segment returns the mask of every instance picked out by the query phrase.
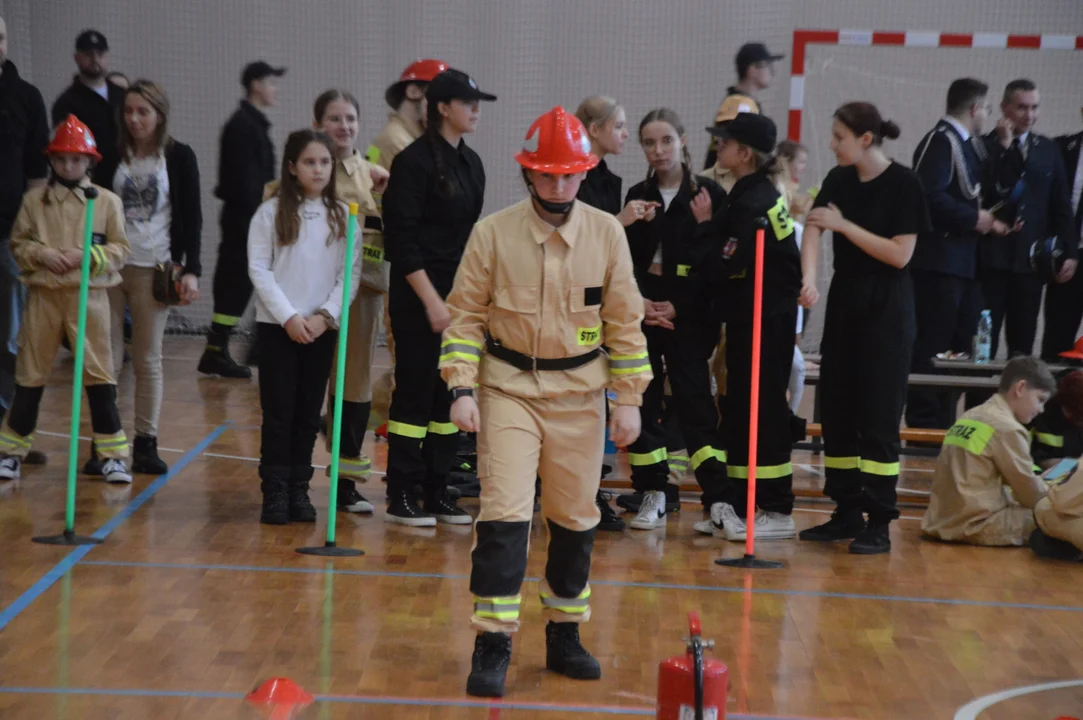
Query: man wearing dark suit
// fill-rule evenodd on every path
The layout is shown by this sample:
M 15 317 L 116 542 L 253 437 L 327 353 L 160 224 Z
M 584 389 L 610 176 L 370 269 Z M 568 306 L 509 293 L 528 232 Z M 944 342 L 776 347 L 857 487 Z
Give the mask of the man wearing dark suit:
M 1058 353 L 1072 348 L 1083 316 L 1083 273 L 1077 272 L 1070 281 L 1059 285 L 1051 285 L 1047 288 L 1044 310 L 1045 321 L 1042 345 L 1042 359 L 1063 362 Z M 1061 136 L 1055 139 L 1062 155 L 1070 190 L 1070 205 L 1073 211 L 1074 227 L 1078 234 L 1083 235 L 1083 168 L 1083 131 L 1070 135 Z
M 981 288 L 977 276 L 977 255 L 980 236 L 998 229 L 1003 233 L 1007 227 L 981 206 L 982 161 L 972 142 L 978 137 L 990 110 L 987 100 L 988 86 L 980 80 L 965 78 L 954 81 L 948 89 L 946 115 L 919 143 L 914 154 L 913 167 L 923 182 L 933 226 L 932 231 L 919 235 L 910 265 L 914 288 L 917 334 L 913 350 L 911 373 L 930 373 L 934 371 L 932 361 L 933 355 L 949 350 L 956 352 L 969 351 L 982 306 Z M 928 390 L 911 390 L 907 398 L 906 421 L 910 427 L 948 428 L 953 414 L 947 394 Z
M 1039 112 L 1039 92 L 1032 80 L 1018 79 L 1006 85 L 1001 106 L 1003 117 L 994 131 L 985 136 L 984 148 L 991 160 L 990 178 L 984 183 L 983 194 L 999 219 L 1013 226 L 1013 232 L 1001 238 L 987 238 L 979 244 L 979 264 L 985 305 L 991 312 L 993 324 L 992 353 L 996 354 L 1001 326 L 1005 326 L 1009 356 L 1029 355 L 1033 352 L 1044 279 L 1031 268 L 1030 252 L 1034 242 L 1055 236 L 1066 259 L 1055 283 L 1067 283 L 1074 275 L 1077 263 L 1079 238 L 1073 219 L 1064 164 L 1060 151 L 1052 140 L 1033 131 Z

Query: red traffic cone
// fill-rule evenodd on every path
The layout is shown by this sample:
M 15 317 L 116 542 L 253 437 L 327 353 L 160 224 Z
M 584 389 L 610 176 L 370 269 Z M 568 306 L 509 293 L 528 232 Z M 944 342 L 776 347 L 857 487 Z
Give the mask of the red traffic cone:
M 246 701 L 251 704 L 269 709 L 271 720 L 288 720 L 296 710 L 300 710 L 314 703 L 315 699 L 295 682 L 288 678 L 272 678 L 263 683 L 246 697 Z

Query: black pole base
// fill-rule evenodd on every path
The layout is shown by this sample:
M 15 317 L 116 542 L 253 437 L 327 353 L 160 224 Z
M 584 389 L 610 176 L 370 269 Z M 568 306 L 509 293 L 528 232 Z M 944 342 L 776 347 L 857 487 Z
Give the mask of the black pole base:
M 315 547 L 305 547 L 296 549 L 297 553 L 308 555 L 328 557 L 353 557 L 362 556 L 365 554 L 362 550 L 350 548 L 338 547 L 335 543 L 327 542 L 323 546 Z
M 734 559 L 719 559 L 715 560 L 715 564 L 722 566 L 744 569 L 774 569 L 783 568 L 784 564 L 781 562 L 758 559 L 753 555 L 745 554 L 742 558 Z
M 103 543 L 104 540 L 85 536 L 78 536 L 72 531 L 65 530 L 61 535 L 32 537 L 32 541 L 40 544 L 55 545 L 72 546 L 95 545 Z

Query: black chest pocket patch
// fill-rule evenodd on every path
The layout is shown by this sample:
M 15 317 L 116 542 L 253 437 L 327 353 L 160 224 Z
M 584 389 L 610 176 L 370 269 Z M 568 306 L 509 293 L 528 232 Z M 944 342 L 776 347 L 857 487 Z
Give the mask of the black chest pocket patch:
M 107 236 L 103 233 L 92 233 L 92 244 L 98 246 L 107 244 Z
M 601 305 L 603 297 L 603 289 L 600 285 L 595 287 L 588 287 L 584 289 L 584 303 L 586 306 Z

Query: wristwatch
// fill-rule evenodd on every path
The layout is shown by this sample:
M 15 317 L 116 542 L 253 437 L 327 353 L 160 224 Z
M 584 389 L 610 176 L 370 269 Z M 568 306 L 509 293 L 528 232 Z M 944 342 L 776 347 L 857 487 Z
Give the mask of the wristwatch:
M 474 397 L 474 388 L 462 387 L 451 388 L 451 400 L 453 402 L 463 397 Z
M 319 308 L 313 313 L 324 317 L 330 330 L 338 330 L 339 328 L 338 324 L 329 311 L 324 308 Z

